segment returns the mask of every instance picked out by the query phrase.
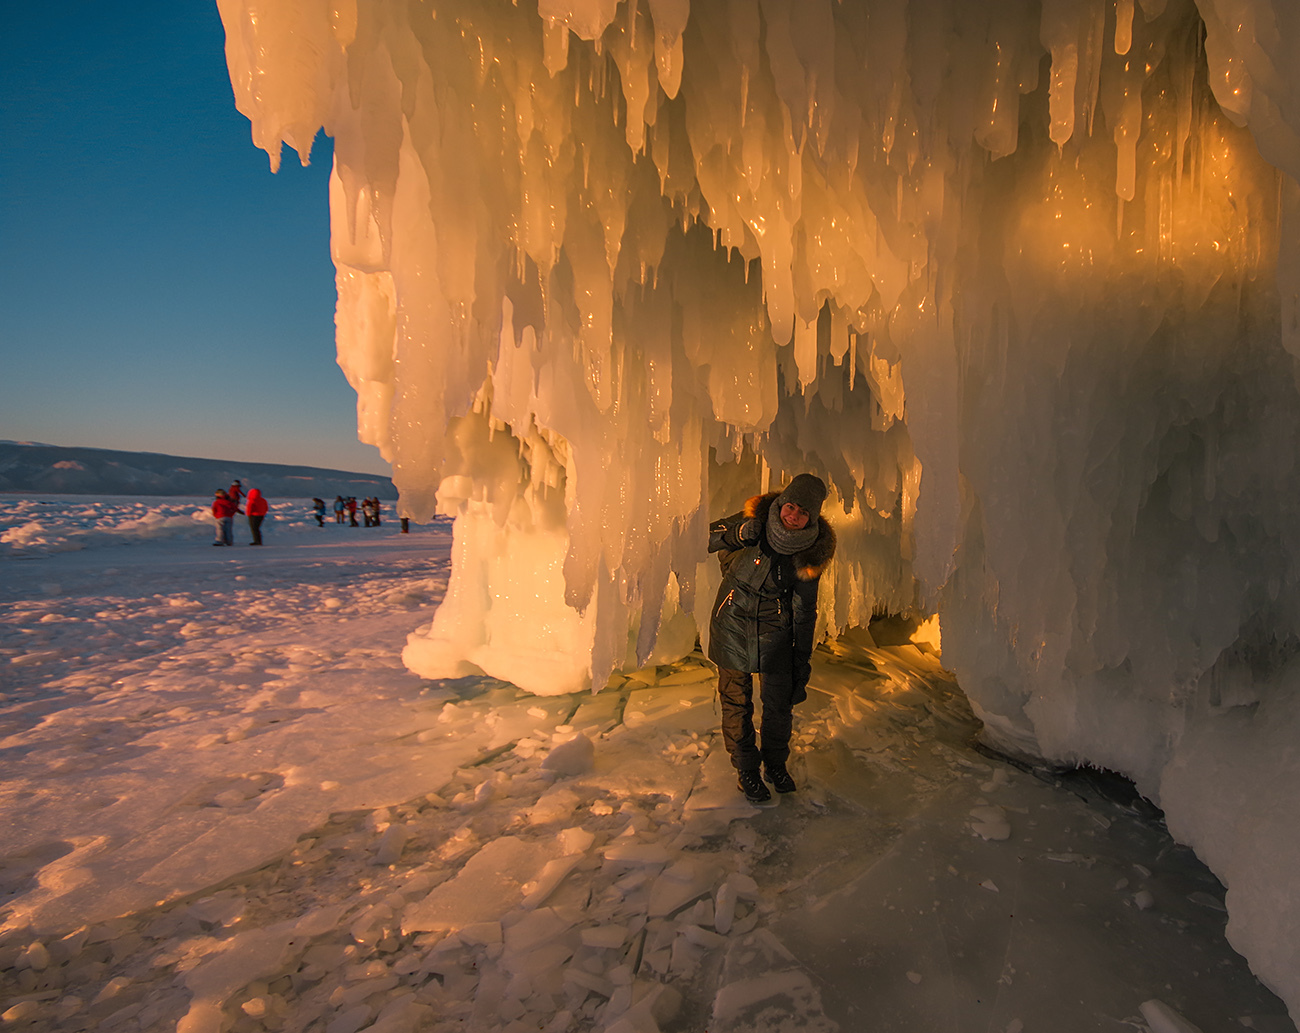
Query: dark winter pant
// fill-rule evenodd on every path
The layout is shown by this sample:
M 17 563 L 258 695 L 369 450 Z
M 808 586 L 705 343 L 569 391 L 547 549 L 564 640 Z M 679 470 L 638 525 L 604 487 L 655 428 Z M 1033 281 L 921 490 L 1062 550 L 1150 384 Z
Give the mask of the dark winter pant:
M 784 765 L 790 753 L 789 746 L 792 729 L 792 681 L 788 657 L 784 664 L 760 675 L 761 725 L 761 747 L 754 727 L 753 674 L 719 668 L 719 695 L 721 701 L 723 738 L 736 770 L 758 770 L 761 764 Z
M 248 520 L 250 531 L 252 536 L 252 540 L 251 544 L 259 546 L 263 544 L 260 529 L 265 515 L 249 515 Z

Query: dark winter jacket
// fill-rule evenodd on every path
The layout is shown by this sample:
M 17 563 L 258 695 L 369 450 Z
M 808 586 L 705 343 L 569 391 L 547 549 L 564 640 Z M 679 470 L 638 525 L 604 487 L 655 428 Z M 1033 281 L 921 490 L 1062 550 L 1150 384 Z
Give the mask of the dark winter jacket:
M 780 493 L 774 492 L 749 499 L 742 511 L 714 522 L 710 528 L 709 552 L 719 552 L 723 577 L 713 609 L 710 627 L 709 659 L 720 667 L 747 672 L 762 672 L 785 660 L 777 654 L 785 650 L 793 663 L 796 702 L 801 699 L 808 680 L 816 619 L 819 578 L 834 555 L 837 537 L 827 521 L 818 517 L 820 532 L 811 547 L 790 557 L 774 552 L 768 542 L 766 529 L 769 509 Z M 743 528 L 746 539 L 759 538 L 755 545 L 741 540 Z

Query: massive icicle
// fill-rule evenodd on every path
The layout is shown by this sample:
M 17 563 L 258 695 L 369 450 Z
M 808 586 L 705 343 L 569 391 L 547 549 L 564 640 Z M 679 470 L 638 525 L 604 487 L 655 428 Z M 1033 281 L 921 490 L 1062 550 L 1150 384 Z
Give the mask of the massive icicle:
M 340 362 L 358 392 L 360 434 L 390 458 L 407 514 L 456 513 L 455 576 L 433 626 L 410 640 L 407 663 L 431 677 L 481 668 L 543 694 L 603 683 L 611 669 L 682 653 L 707 615 L 714 568 L 702 556 L 705 520 L 805 468 L 830 480 L 843 546 L 824 593 L 826 631 L 862 623 L 877 609 L 940 608 L 946 656 L 1000 743 L 1129 772 L 1228 883 L 1232 937 L 1266 980 L 1300 1009 L 1300 876 L 1293 874 L 1300 757 L 1265 738 L 1300 731 L 1299 411 L 1293 355 L 1300 355 L 1300 63 L 1300 16 L 1274 0 L 889 0 L 526 0 L 220 1 L 236 98 L 275 164 L 282 139 L 304 155 L 318 126 L 336 138 L 331 198 Z M 1238 804 L 1255 792 L 1275 794 L 1255 809 Z

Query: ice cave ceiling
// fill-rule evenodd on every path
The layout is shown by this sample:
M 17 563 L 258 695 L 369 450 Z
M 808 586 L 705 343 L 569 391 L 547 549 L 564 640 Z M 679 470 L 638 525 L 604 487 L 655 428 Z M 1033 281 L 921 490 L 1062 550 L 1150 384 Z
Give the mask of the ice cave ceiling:
M 1129 773 L 1228 884 L 1234 942 L 1295 1010 L 1300 997 L 1300 905 L 1269 904 L 1267 867 L 1295 851 L 1277 786 L 1300 798 L 1300 758 L 1260 751 L 1269 730 L 1300 727 L 1293 663 L 1300 624 L 1300 411 L 1294 355 L 1300 354 L 1300 61 L 1300 8 L 1286 0 L 421 0 L 219 0 L 236 100 L 275 166 L 283 141 L 305 158 L 319 128 L 336 142 L 330 204 L 338 290 L 338 359 L 357 391 L 360 434 L 388 457 L 408 515 L 457 515 L 454 581 L 432 627 L 411 638 L 406 662 L 428 677 L 484 670 L 542 694 L 600 685 L 611 670 L 689 651 L 716 584 L 702 534 L 708 518 L 804 469 L 830 481 L 842 549 L 821 593 L 827 632 L 866 623 L 874 611 L 939 611 L 945 652 L 995 742 L 1067 762 L 1086 761 Z M 1240 805 L 1267 767 L 1272 804 Z

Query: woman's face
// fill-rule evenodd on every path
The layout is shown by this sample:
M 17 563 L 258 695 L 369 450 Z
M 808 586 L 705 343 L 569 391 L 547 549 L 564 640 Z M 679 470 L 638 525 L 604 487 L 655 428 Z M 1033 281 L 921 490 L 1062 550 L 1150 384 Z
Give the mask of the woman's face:
M 809 514 L 795 503 L 786 503 L 781 507 L 780 516 L 783 525 L 789 530 L 801 530 L 809 523 Z

